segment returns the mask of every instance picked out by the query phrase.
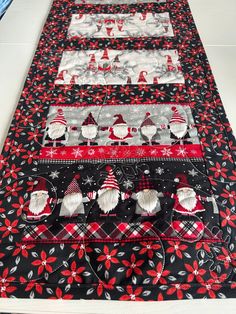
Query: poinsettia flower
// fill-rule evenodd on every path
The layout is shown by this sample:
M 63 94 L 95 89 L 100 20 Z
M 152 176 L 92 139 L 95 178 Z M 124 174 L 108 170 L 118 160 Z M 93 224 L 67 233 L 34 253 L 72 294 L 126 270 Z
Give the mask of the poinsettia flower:
M 142 275 L 142 271 L 140 267 L 141 266 L 143 265 L 144 261 L 145 260 L 139 260 L 137 261 L 134 252 L 131 256 L 130 261 L 126 260 L 122 260 L 122 263 L 129 269 L 126 272 L 126 277 L 130 277 L 133 273 L 133 272 L 138 275 Z
M 225 174 L 229 171 L 227 169 L 222 167 L 223 166 L 218 163 L 220 162 L 216 162 L 215 167 L 211 167 L 208 169 L 214 172 L 214 176 L 215 178 L 219 178 L 221 175 L 223 178 L 227 178 L 227 174 Z
M 235 228 L 236 226 L 236 224 L 233 222 L 236 221 L 236 214 L 233 214 L 229 208 L 225 208 L 227 209 L 225 211 L 221 210 L 220 212 L 220 216 L 224 219 L 221 220 L 221 226 L 224 227 L 227 225 L 228 225 Z
M 221 194 L 221 196 L 227 199 L 229 199 L 230 204 L 233 206 L 235 205 L 236 195 L 236 191 L 234 190 L 231 191 L 226 189 L 223 189 L 224 193 Z
M 130 285 L 128 285 L 126 289 L 127 294 L 124 295 L 119 298 L 119 300 L 125 301 L 129 300 L 134 301 L 143 301 L 143 298 L 140 297 L 141 292 L 142 294 L 143 288 L 141 287 L 139 287 L 134 290 L 133 291 L 133 287 Z
M 12 206 L 13 208 L 17 209 L 16 214 L 18 216 L 20 216 L 21 215 L 23 210 L 25 206 L 25 201 L 21 195 L 18 200 L 20 202 L 18 203 L 13 203 Z
M 105 261 L 105 265 L 106 269 L 110 269 L 112 263 L 118 264 L 119 262 L 119 260 L 115 257 L 117 253 L 118 250 L 116 249 L 114 249 L 110 251 L 109 250 L 108 246 L 105 245 L 103 251 L 104 254 L 100 255 L 97 259 L 97 261 Z
M 3 298 L 7 298 L 8 296 L 8 294 L 10 294 L 16 290 L 17 288 L 13 286 L 9 283 L 1 284 L 0 282 L 0 297 Z
M 17 168 L 15 164 L 12 164 L 11 167 L 7 168 L 6 169 L 6 173 L 4 177 L 6 178 L 11 177 L 15 179 L 19 178 L 18 177 L 18 174 L 17 173 L 22 169 L 19 167 Z
M 38 159 L 38 152 L 36 151 L 27 151 L 27 153 L 21 157 L 26 160 L 27 160 L 27 162 L 29 165 L 32 164 L 33 161 L 37 159 Z
M 216 144 L 218 148 L 222 147 L 222 144 L 226 144 L 226 140 L 225 142 L 224 138 L 222 134 L 214 134 L 212 137 L 212 142 Z
M 4 221 L 4 224 L 1 228 L 0 226 L 0 231 L 2 231 L 3 232 L 2 237 L 3 238 L 7 237 L 10 234 L 14 234 L 19 233 L 19 231 L 16 227 L 18 223 L 18 220 L 14 220 L 12 223 L 9 219 L 6 218 Z
M 211 249 L 208 242 L 200 241 L 197 242 L 195 247 L 197 251 L 201 249 L 203 249 L 209 253 L 211 252 Z
M 49 298 L 50 299 L 66 299 L 70 300 L 68 299 L 73 299 L 73 295 L 71 294 L 64 294 L 64 296 L 62 290 L 58 287 L 57 286 L 55 293 L 56 291 L 56 295 Z
M 222 261 L 223 261 L 225 268 L 228 269 L 230 265 L 235 266 L 236 266 L 236 253 L 232 253 L 228 251 L 228 250 L 223 247 L 220 249 L 222 250 L 222 254 L 217 255 L 217 260 Z
M 229 274 L 224 273 L 226 274 L 222 274 L 220 275 L 213 271 L 210 271 L 211 279 L 212 277 L 212 282 L 217 283 L 221 283 L 225 281 L 227 279 L 228 275 Z
M 149 270 L 147 272 L 148 275 L 154 278 L 153 279 L 152 283 L 155 285 L 159 282 L 161 284 L 166 284 L 167 282 L 165 278 L 163 278 L 167 276 L 171 273 L 170 272 L 169 270 L 163 270 L 163 263 L 159 262 L 156 267 L 155 269 Z
M 202 282 L 204 281 L 202 277 L 206 272 L 207 271 L 203 269 L 199 269 L 199 265 L 197 261 L 195 261 L 197 260 L 193 261 L 193 265 L 188 264 L 186 263 L 184 264 L 185 268 L 189 273 L 187 278 L 187 282 L 192 282 L 194 279 L 195 278 L 197 282 Z
M 93 249 L 89 247 L 86 243 L 84 244 L 85 243 L 81 243 L 81 245 L 80 243 L 78 247 L 78 244 L 74 244 L 70 246 L 75 250 L 77 250 L 78 258 L 81 259 L 84 257 L 85 253 L 89 253 L 93 252 Z
M 184 251 L 188 248 L 187 245 L 183 244 L 182 245 L 180 241 L 168 241 L 168 244 L 171 246 L 167 248 L 166 252 L 169 253 L 175 253 L 181 260 L 183 256 L 182 251 Z
M 23 276 L 20 277 L 20 281 L 22 284 L 26 284 L 25 291 L 29 291 L 34 290 L 38 293 L 41 294 L 43 293 L 43 289 L 44 283 L 39 283 L 35 281 L 37 280 L 30 280 L 30 282 L 27 278 L 26 280 Z
M 197 293 L 202 294 L 207 294 L 211 297 L 209 298 L 216 298 L 216 290 L 217 292 L 220 288 L 221 290 L 221 285 L 219 284 L 214 283 L 212 279 L 210 280 L 209 281 L 205 283 L 201 283 L 202 287 L 201 287 L 197 289 Z
M 78 283 L 82 283 L 82 279 L 81 274 L 84 272 L 85 268 L 86 267 L 78 267 L 77 269 L 76 263 L 74 260 L 71 264 L 70 270 L 68 270 L 68 269 L 61 272 L 61 274 L 67 277 L 67 282 L 68 284 L 72 284 L 74 281 Z
M 32 262 L 33 267 L 34 266 L 38 266 L 38 275 L 41 275 L 44 270 L 49 271 L 47 272 L 52 272 L 53 269 L 51 265 L 50 264 L 55 262 L 57 258 L 51 256 L 49 257 L 48 258 L 46 253 L 43 249 L 40 254 L 41 259 L 38 259 Z
M 105 283 L 101 281 L 99 281 L 99 283 L 97 287 L 97 295 L 100 296 L 101 296 L 105 288 L 105 290 L 113 290 L 114 288 L 114 286 L 116 282 L 116 278 L 115 277 L 111 278 L 107 283 Z
M 36 246 L 32 244 L 28 244 L 16 243 L 16 248 L 13 253 L 12 256 L 15 256 L 21 254 L 23 257 L 28 258 L 28 250 L 30 250 Z
M 140 255 L 147 254 L 149 259 L 152 259 L 154 255 L 154 250 L 157 250 L 161 248 L 160 244 L 153 244 L 155 243 L 148 241 L 150 242 L 140 242 L 140 246 L 141 245 L 143 246 L 139 252 Z
M 179 299 L 183 299 L 183 291 L 185 291 L 189 289 L 190 289 L 191 286 L 188 284 L 173 284 L 169 285 L 172 286 L 166 291 L 167 295 L 173 295 L 175 293 L 177 294 L 177 298 Z
M 17 181 L 15 182 L 11 185 L 6 186 L 6 194 L 4 195 L 9 196 L 10 196 L 10 195 L 15 197 L 18 196 L 18 192 L 24 188 L 20 186 L 18 186 L 18 181 Z

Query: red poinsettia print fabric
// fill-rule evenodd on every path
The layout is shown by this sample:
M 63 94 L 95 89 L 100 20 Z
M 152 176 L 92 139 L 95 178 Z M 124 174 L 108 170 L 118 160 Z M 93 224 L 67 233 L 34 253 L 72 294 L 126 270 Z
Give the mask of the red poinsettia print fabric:
M 236 280 L 235 276 L 236 256 L 235 242 L 236 234 L 236 181 L 235 158 L 236 144 L 215 84 L 207 58 L 192 17 L 187 1 L 161 0 L 125 1 L 54 0 L 45 25 L 0 157 L 1 182 L 0 199 L 0 297 L 60 299 L 109 299 L 129 301 L 153 301 L 201 298 L 227 298 L 235 296 Z

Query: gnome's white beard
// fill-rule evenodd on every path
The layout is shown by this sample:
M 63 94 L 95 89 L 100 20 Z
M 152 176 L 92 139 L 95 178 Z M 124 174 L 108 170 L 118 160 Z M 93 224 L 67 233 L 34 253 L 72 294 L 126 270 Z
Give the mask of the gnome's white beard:
M 94 139 L 96 137 L 98 130 L 96 125 L 85 125 L 87 126 L 82 126 L 81 129 L 82 134 L 84 138 L 90 139 Z
M 52 123 L 54 124 L 50 124 L 48 129 L 48 133 L 49 137 L 53 140 L 57 139 L 64 135 L 66 130 L 66 126 L 60 123 Z
M 195 208 L 196 204 L 197 204 L 197 200 L 196 193 L 193 189 L 189 188 L 187 188 L 183 189 L 177 190 L 177 195 L 180 205 L 189 211 L 190 211 Z
M 156 133 L 157 129 L 155 125 L 151 125 L 149 126 L 143 126 L 141 129 L 142 134 L 148 138 L 148 139 L 152 139 L 152 138 Z
M 185 123 L 170 123 L 170 130 L 177 138 L 181 138 L 186 134 L 187 130 L 187 124 Z
M 116 125 L 114 126 L 113 127 L 113 132 L 115 136 L 121 139 L 125 138 L 128 134 L 128 127 L 125 125 Z
M 82 202 L 82 193 L 72 193 L 64 196 L 62 204 L 69 212 L 72 215 L 78 207 Z
M 136 194 L 137 198 L 137 201 L 140 207 L 149 213 L 151 213 L 156 207 L 159 202 L 158 193 L 156 190 L 150 190 L 146 191 L 141 191 Z
M 36 215 L 41 213 L 44 209 L 47 204 L 47 199 L 48 201 L 49 196 L 48 194 L 44 194 L 38 195 L 37 193 L 33 193 L 30 198 L 29 209 L 32 213 Z
M 108 213 L 112 210 L 118 205 L 120 193 L 119 190 L 113 189 L 100 189 L 98 192 L 98 196 L 97 201 L 100 208 L 104 213 Z

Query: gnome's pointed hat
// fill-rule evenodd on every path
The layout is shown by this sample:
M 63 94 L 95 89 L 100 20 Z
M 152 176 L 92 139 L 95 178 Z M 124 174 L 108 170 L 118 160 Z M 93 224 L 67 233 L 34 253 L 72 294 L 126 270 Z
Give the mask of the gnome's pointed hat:
M 67 124 L 67 122 L 64 116 L 63 110 L 62 109 L 58 109 L 56 117 L 50 122 L 50 124 L 57 123 L 59 123 L 65 125 Z
M 43 192 L 41 191 L 45 192 L 45 191 L 47 192 L 48 191 L 46 187 L 46 179 L 42 178 L 40 178 L 37 180 L 37 184 L 34 187 L 32 193 L 37 192 Z
M 82 126 L 91 125 L 98 125 L 93 116 L 91 112 L 89 114 L 82 124 Z
M 185 118 L 181 116 L 177 108 L 176 107 L 172 107 L 171 109 L 173 112 L 173 114 L 169 122 L 170 123 L 186 123 L 186 122 Z
M 117 118 L 115 122 L 114 121 L 113 125 L 116 125 L 119 124 L 117 125 L 121 124 L 126 125 L 126 123 L 123 118 L 121 114 L 117 114 L 113 116 L 115 117 L 113 118 Z
M 109 60 L 108 49 L 109 48 L 105 48 L 103 54 L 101 58 L 103 60 Z
M 155 124 L 150 117 L 150 113 L 148 112 L 147 112 L 143 121 L 141 125 L 141 127 L 146 126 L 150 126 L 155 125 Z
M 68 185 L 67 189 L 64 194 L 67 195 L 74 193 L 81 193 L 81 189 L 80 188 L 77 180 L 81 177 L 80 176 L 78 173 L 72 180 L 70 184 Z
M 107 188 L 119 190 L 119 186 L 116 178 L 115 177 L 112 169 L 111 166 L 106 166 L 106 170 L 108 173 L 108 174 L 102 185 L 100 189 L 107 189 Z
M 147 175 L 149 174 L 149 171 L 147 170 L 145 170 L 141 178 L 141 180 L 140 180 L 136 189 L 136 192 L 143 191 L 141 190 L 148 189 L 154 189 L 154 187 L 153 183 Z
M 175 179 L 175 182 L 178 182 L 177 189 L 186 188 L 186 187 L 190 188 L 190 185 L 188 183 L 187 177 L 186 175 L 181 173 L 182 174 L 178 174 Z

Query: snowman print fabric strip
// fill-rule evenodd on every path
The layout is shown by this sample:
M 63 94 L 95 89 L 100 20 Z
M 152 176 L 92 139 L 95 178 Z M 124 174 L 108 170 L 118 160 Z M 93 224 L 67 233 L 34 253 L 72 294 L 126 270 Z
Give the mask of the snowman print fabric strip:
M 1 181 L 0 198 L 0 297 L 21 298 L 69 299 L 107 299 L 129 301 L 155 301 L 181 299 L 234 297 L 236 285 L 235 269 L 236 261 L 235 241 L 236 237 L 236 216 L 235 212 L 236 192 L 235 152 L 236 144 L 216 87 L 205 52 L 196 29 L 187 1 L 153 0 L 125 1 L 54 0 L 40 40 L 0 158 Z

